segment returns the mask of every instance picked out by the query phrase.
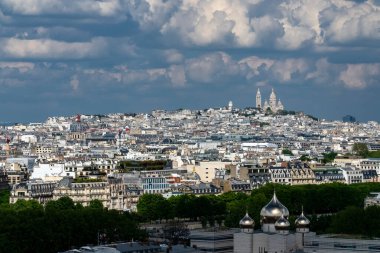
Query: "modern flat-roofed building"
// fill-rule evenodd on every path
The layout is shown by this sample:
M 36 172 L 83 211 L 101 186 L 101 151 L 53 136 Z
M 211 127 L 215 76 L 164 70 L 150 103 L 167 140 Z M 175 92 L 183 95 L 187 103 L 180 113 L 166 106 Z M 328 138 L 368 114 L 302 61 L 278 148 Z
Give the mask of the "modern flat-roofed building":
M 234 234 L 238 230 L 230 229 L 225 230 L 216 228 L 209 228 L 211 229 L 192 230 L 189 238 L 190 238 L 191 247 L 195 248 L 201 252 L 212 252 L 229 253 L 233 253 L 233 242 Z
M 142 186 L 144 193 L 154 193 L 152 194 L 159 193 L 164 193 L 169 191 L 170 190 L 170 186 L 165 177 L 151 175 L 147 177 L 143 177 L 141 180 L 142 182 Z

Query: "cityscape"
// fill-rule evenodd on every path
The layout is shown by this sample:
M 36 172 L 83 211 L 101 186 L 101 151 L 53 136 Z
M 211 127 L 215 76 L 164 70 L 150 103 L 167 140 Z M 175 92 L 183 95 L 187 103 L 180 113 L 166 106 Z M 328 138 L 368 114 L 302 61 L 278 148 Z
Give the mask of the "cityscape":
M 369 184 L 365 198 L 358 204 L 367 207 L 380 205 L 380 124 L 374 121 L 359 123 L 351 116 L 345 116 L 343 121 L 329 121 L 306 115 L 302 112 L 286 111 L 286 107 L 278 100 L 274 89 L 263 105 L 260 90 L 257 90 L 256 100 L 251 102 L 256 106 L 241 109 L 234 106 L 231 100 L 223 107 L 198 110 L 180 109 L 173 111 L 155 110 L 148 114 L 118 113 L 103 115 L 75 115 L 68 117 L 59 116 L 51 117 L 42 123 L 15 124 L 1 127 L 1 189 L 9 189 L 9 204 L 18 206 L 23 201 L 32 201 L 36 204 L 46 207 L 67 197 L 75 204 L 84 208 L 98 205 L 107 210 L 139 214 L 155 220 L 169 217 L 145 210 L 142 203 L 147 202 L 148 207 L 157 201 L 148 197 L 159 195 L 165 201 L 188 195 L 199 196 L 220 196 L 239 193 L 247 196 L 256 190 L 278 188 L 278 194 L 284 196 L 280 186 L 299 187 L 311 185 L 322 186 L 330 184 L 357 185 Z M 305 211 L 316 212 L 303 202 L 294 207 L 303 223 L 296 227 L 297 232 L 290 233 L 289 212 L 272 191 L 273 198 L 261 211 L 261 218 L 254 220 L 247 214 L 243 217 L 245 207 L 241 206 L 237 214 L 242 213 L 240 224 L 241 232 L 234 229 L 237 221 L 222 212 L 218 217 L 222 219 L 216 229 L 208 230 L 216 221 L 204 224 L 202 220 L 196 222 L 197 216 L 190 218 L 193 229 L 186 238 L 193 247 L 191 252 L 219 250 L 223 252 L 264 252 L 270 248 L 287 252 L 313 252 L 300 250 L 309 249 L 318 252 L 340 252 L 337 243 L 353 245 L 358 249 L 365 250 L 369 247 L 380 249 L 380 241 L 356 241 L 342 242 L 337 239 L 317 236 L 309 231 L 310 222 L 301 209 L 305 204 Z M 157 236 L 154 232 L 164 228 L 162 224 L 153 225 L 141 223 L 153 239 Z M 224 239 L 207 241 L 207 232 Z M 262 226 L 260 233 L 254 232 L 255 223 Z M 146 250 L 160 251 L 162 247 L 152 246 Z M 158 241 L 168 242 L 164 235 L 159 235 Z M 170 201 L 161 207 L 166 209 Z M 192 217 L 192 213 L 182 217 Z
M 233 0 L 0 0 L 0 253 L 73 253 L 84 252 L 107 253 L 324 253 L 380 252 L 380 67 L 380 0 Z

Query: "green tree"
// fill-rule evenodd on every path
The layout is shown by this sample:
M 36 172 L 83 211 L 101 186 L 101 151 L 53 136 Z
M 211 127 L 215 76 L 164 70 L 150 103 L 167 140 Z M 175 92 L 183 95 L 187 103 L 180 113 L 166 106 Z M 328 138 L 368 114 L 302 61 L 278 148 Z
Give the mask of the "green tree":
M 165 199 L 162 195 L 158 194 L 145 194 L 140 197 L 138 202 L 137 205 L 137 211 L 140 216 L 147 220 L 158 220 L 167 219 L 173 217 L 173 210 L 168 200 Z
M 168 200 L 172 207 L 173 213 L 173 217 L 195 219 L 196 215 L 194 211 L 195 199 L 198 198 L 194 195 L 190 194 L 185 194 L 178 196 L 174 196 L 170 198 Z
M 225 226 L 230 227 L 238 227 L 240 219 L 242 218 L 247 210 L 246 200 L 235 200 L 228 203 L 227 203 L 225 223 Z
M 311 161 L 310 157 L 307 155 L 302 155 L 299 159 L 302 161 Z
M 368 206 L 364 211 L 364 222 L 363 226 L 365 229 L 366 234 L 370 237 L 379 237 L 380 235 L 380 207 L 378 206 Z
M 105 234 L 105 242 L 108 242 L 134 239 L 143 239 L 147 235 L 138 229 L 137 223 L 131 215 L 119 213 L 118 211 L 113 210 L 90 208 L 75 208 L 71 200 L 67 198 L 63 198 L 56 201 L 51 201 L 44 210 L 41 205 L 34 201 L 19 201 L 7 208 L 0 207 L 0 243 L 1 247 L 0 252 L 19 252 L 42 253 L 59 252 L 71 249 L 73 246 L 77 247 L 89 244 L 96 244 L 98 231 L 100 231 Z
M 293 156 L 293 153 L 288 149 L 283 149 L 282 152 L 283 155 L 288 155 Z
M 50 211 L 64 210 L 71 209 L 75 209 L 75 204 L 71 198 L 67 196 L 66 196 L 59 198 L 60 199 L 54 201 L 54 200 L 49 201 L 46 203 L 45 210 Z
M 356 207 L 354 206 L 350 206 L 341 211 L 334 216 L 330 228 L 331 232 L 335 233 L 358 234 L 363 234 L 364 231 L 365 233 L 366 228 L 364 228 L 364 221 L 363 223 L 364 212 L 363 208 Z
M 9 205 L 10 191 L 8 190 L 1 190 L 0 193 L 0 207 L 8 207 Z
M 363 157 L 367 157 L 369 153 L 368 149 L 367 144 L 363 143 L 355 143 L 353 146 L 352 151 L 356 154 Z
M 96 199 L 92 200 L 91 200 L 88 207 L 91 208 L 99 209 L 103 209 L 104 208 L 103 204 L 100 200 Z
M 16 203 L 11 206 L 13 210 L 17 211 L 32 210 L 43 210 L 43 206 L 40 204 L 35 200 L 28 200 L 19 199 L 21 200 L 17 200 Z
M 338 154 L 334 152 L 330 152 L 328 153 L 323 153 L 323 163 L 329 163 L 333 162 L 335 158 L 337 155 Z
M 209 216 L 210 212 L 212 213 L 212 205 L 209 197 L 203 195 L 196 198 L 194 202 L 194 209 L 195 217 L 205 217 Z

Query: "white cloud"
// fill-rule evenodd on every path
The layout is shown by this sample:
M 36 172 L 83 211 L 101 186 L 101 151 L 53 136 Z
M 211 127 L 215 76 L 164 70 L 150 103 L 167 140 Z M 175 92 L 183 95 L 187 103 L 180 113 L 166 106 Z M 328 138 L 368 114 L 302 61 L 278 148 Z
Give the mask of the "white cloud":
M 178 9 L 162 27 L 161 32 L 164 34 L 178 34 L 184 43 L 197 45 L 220 44 L 224 44 L 232 42 L 246 46 L 250 45 L 255 38 L 249 23 L 249 18 L 247 15 L 248 10 L 246 1 L 236 1 L 220 0 L 216 1 L 208 0 L 195 0 L 191 1 L 184 1 Z
M 173 65 L 172 67 L 171 65 L 167 72 L 169 78 L 171 82 L 174 87 L 181 87 L 185 86 L 186 82 L 186 75 L 183 66 L 179 65 Z
M 349 64 L 346 69 L 347 70 L 342 71 L 339 77 L 342 82 L 349 88 L 358 89 L 362 89 L 367 87 L 368 85 L 376 83 L 379 86 L 380 70 L 380 64 L 359 64 L 355 65 L 353 64 Z
M 75 15 L 82 14 L 80 15 L 101 16 L 110 17 L 117 14 L 120 14 L 121 10 L 121 5 L 119 0 L 79 0 L 81 1 L 73 0 L 6 0 L 2 0 L 0 4 L 4 9 L 8 10 L 12 13 L 20 15 L 52 15 L 56 14 L 61 15 Z
M 148 30 L 148 31 L 159 28 L 166 22 L 170 15 L 174 10 L 177 6 L 181 4 L 179 1 L 175 0 L 127 0 L 126 4 L 128 12 L 134 20 L 138 22 L 140 26 L 143 30 Z
M 275 63 L 275 60 L 270 59 L 260 58 L 256 56 L 252 56 L 243 59 L 239 61 L 239 64 L 242 66 L 246 65 L 249 68 L 250 72 L 247 77 L 249 79 L 250 79 L 255 76 L 259 75 L 262 70 L 268 71 L 271 66 Z
M 239 65 L 233 60 L 232 60 L 230 56 L 225 53 L 221 52 L 214 53 L 208 54 L 196 58 L 190 59 L 185 62 L 185 68 L 187 76 L 192 80 L 196 82 L 207 83 L 219 82 L 225 76 L 237 76 L 240 71 Z
M 307 60 L 303 59 L 285 59 L 287 60 L 282 60 L 276 61 L 273 65 L 270 70 L 275 76 L 276 77 L 278 82 L 282 83 L 297 80 L 296 76 L 299 76 L 304 77 L 307 72 L 310 71 L 310 65 L 311 65 Z
M 80 83 L 78 79 L 77 75 L 75 75 L 71 78 L 70 83 L 70 85 L 73 91 L 73 92 L 77 92 L 77 91 L 79 87 L 79 83 Z
M 284 0 L 280 4 L 275 0 L 260 1 L 238 0 L 234 1 L 224 0 L 203 0 L 177 1 L 177 9 L 173 5 L 173 1 L 151 0 L 134 1 L 129 5 L 131 14 L 141 27 L 157 27 L 167 40 L 176 38 L 187 46 L 206 46 L 215 44 L 230 47 L 266 47 L 274 45 L 280 50 L 296 50 L 310 45 L 315 46 L 327 46 L 331 42 L 349 43 L 354 39 L 360 42 L 360 39 L 379 39 L 380 8 L 372 1 L 360 3 L 352 1 L 330 0 Z
M 355 4 L 350 2 L 345 5 L 339 5 L 337 1 L 333 1 L 334 5 L 322 12 L 320 17 L 326 37 L 329 42 L 346 44 L 353 41 L 360 44 L 368 40 L 380 40 L 380 34 L 379 30 L 380 24 L 380 8 L 370 1 L 359 4 Z
M 276 40 L 281 38 L 281 36 L 284 36 L 284 32 L 285 32 L 283 24 L 278 20 L 268 15 L 267 15 L 257 18 L 252 18 L 251 22 L 250 24 L 254 32 L 254 36 L 252 33 L 250 37 L 255 38 L 251 45 L 263 47 L 268 47 L 274 44 L 275 44 Z
M 12 38 L 0 40 L 2 46 L 0 49 L 0 55 L 4 55 L 5 57 L 18 58 L 48 58 L 56 59 L 54 58 L 65 59 L 76 59 L 96 57 L 102 54 L 106 47 L 106 44 L 104 40 L 100 38 L 96 38 L 88 42 L 71 42 L 73 43 L 52 40 L 48 39 L 39 39 L 31 40 Z
M 171 64 L 175 63 L 179 63 L 182 62 L 184 57 L 183 56 L 178 50 L 170 49 L 168 50 L 164 50 L 164 57 L 165 57 L 167 62 Z
M 34 63 L 28 62 L 0 62 L 0 69 L 10 68 L 13 69 L 17 69 L 20 71 L 18 72 L 24 73 L 29 71 L 33 69 L 35 65 Z

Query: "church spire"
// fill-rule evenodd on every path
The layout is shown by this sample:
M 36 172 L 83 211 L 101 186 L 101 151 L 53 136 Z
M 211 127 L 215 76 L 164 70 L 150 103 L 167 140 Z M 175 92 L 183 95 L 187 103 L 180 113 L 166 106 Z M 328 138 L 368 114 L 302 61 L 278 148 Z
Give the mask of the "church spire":
M 260 89 L 258 88 L 256 96 L 256 108 L 261 109 L 262 107 L 261 103 L 262 105 L 261 96 Z

